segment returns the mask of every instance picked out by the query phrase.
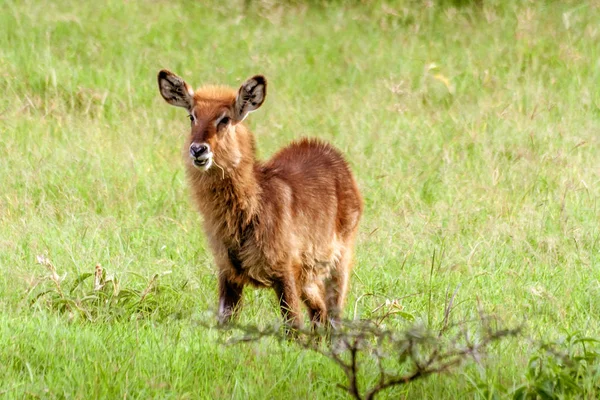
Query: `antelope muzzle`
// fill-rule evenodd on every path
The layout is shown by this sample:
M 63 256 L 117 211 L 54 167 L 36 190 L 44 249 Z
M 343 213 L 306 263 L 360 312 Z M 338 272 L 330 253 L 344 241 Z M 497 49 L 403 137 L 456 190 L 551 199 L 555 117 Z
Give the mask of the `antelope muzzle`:
M 190 145 L 189 152 L 190 157 L 195 167 L 203 171 L 208 170 L 212 164 L 213 154 L 210 147 L 209 143 L 195 143 L 195 142 Z

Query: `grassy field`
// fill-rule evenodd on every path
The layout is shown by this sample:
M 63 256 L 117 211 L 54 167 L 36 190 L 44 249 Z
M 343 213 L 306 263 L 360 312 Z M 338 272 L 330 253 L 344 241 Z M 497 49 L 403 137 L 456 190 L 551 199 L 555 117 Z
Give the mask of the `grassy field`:
M 213 262 L 203 237 L 200 218 L 191 205 L 180 154 L 189 125 L 184 111 L 167 106 L 157 91 L 156 74 L 161 67 L 173 70 L 193 85 L 216 83 L 236 86 L 252 74 L 263 73 L 269 79 L 269 94 L 263 107 L 247 120 L 257 136 L 260 156 L 265 158 L 294 138 L 311 135 L 331 141 L 347 155 L 366 200 L 346 318 L 380 318 L 395 298 L 403 311 L 385 320 L 388 326 L 400 329 L 416 321 L 436 329 L 442 322 L 448 293 L 456 292 L 452 320 L 473 318 L 479 306 L 502 319 L 507 327 L 525 323 L 524 336 L 495 344 L 487 357 L 445 374 L 385 392 L 388 398 L 505 398 L 527 381 L 527 367 L 536 350 L 531 341 L 554 341 L 573 334 L 600 338 L 600 2 L 484 2 L 479 6 L 435 2 L 333 2 L 328 5 L 271 2 L 131 1 L 100 2 L 0 0 L 0 337 L 0 398 L 348 398 L 335 384 L 344 382 L 343 373 L 329 360 L 293 345 L 269 340 L 230 347 L 220 344 L 230 334 L 204 327 L 216 306 L 216 280 Z M 99 263 L 118 278 L 122 288 L 143 292 L 155 274 L 161 274 L 143 312 L 107 305 L 88 321 L 75 312 L 58 312 L 55 296 L 32 301 L 42 290 L 54 290 L 52 281 L 38 282 L 48 271 L 35 260 L 45 254 L 69 284 Z M 248 289 L 240 322 L 268 324 L 279 320 L 274 293 Z M 598 398 L 597 376 L 584 376 L 580 396 Z M 365 385 L 374 379 L 376 371 L 363 377 Z M 87 279 L 75 294 L 91 288 Z

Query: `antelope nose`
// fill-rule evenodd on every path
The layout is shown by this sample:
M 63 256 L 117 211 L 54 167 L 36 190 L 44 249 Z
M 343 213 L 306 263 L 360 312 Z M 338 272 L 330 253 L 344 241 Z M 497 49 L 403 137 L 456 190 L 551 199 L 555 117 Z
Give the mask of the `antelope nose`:
M 208 149 L 208 145 L 204 144 L 191 143 L 190 148 L 190 155 L 195 158 L 197 158 L 201 156 L 205 153 L 206 153 Z

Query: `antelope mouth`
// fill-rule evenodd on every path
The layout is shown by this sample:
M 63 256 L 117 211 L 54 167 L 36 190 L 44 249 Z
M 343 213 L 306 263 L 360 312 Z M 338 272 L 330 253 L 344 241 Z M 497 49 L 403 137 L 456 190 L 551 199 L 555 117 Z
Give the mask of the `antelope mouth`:
M 205 171 L 209 169 L 212 165 L 212 160 L 213 156 L 212 152 L 195 158 L 191 156 L 193 165 L 198 169 L 202 171 Z

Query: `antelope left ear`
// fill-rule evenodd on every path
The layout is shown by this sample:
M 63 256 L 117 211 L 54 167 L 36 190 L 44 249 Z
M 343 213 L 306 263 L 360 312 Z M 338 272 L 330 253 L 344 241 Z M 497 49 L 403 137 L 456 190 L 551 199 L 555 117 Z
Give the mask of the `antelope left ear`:
M 158 75 L 158 82 L 159 90 L 162 96 L 169 104 L 187 109 L 189 112 L 193 107 L 193 98 L 194 92 L 191 86 L 188 85 L 182 78 L 167 70 L 161 70 Z
M 234 104 L 234 122 L 237 123 L 243 121 L 247 114 L 259 108 L 262 104 L 266 96 L 267 81 L 265 77 L 261 75 L 256 75 L 244 82 L 241 86 Z

